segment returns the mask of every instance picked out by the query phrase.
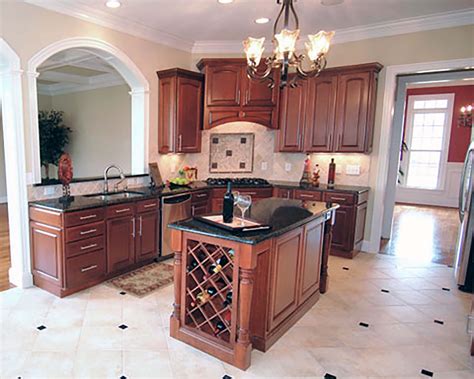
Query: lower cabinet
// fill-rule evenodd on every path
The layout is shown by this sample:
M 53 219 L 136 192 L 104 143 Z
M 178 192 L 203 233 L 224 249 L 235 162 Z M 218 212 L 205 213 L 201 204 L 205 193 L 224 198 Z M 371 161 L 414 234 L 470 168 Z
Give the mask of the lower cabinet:
M 257 201 L 264 198 L 268 198 L 273 196 L 273 187 L 261 188 L 242 188 L 236 187 L 232 190 L 238 191 L 242 195 L 247 195 L 251 196 L 253 202 Z M 227 189 L 221 188 L 216 188 L 212 190 L 211 207 L 211 212 L 221 212 L 223 208 L 223 199 Z
M 158 256 L 159 236 L 159 202 L 156 198 L 137 202 L 64 213 L 31 205 L 30 212 L 32 267 L 34 284 L 58 296 L 62 297 L 92 286 L 121 273 L 134 269 Z

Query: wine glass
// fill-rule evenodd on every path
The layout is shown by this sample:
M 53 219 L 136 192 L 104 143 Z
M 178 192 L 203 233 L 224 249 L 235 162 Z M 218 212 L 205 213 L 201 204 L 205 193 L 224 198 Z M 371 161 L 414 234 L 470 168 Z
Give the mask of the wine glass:
M 251 196 L 247 195 L 240 195 L 237 197 L 236 204 L 241 212 L 241 225 L 243 226 L 244 224 L 245 214 L 247 210 L 251 206 L 252 202 L 252 200 Z

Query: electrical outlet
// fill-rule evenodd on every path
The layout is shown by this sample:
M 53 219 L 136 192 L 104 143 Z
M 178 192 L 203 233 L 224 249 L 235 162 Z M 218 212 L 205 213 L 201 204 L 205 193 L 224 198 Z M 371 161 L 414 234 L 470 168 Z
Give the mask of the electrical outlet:
M 44 195 L 47 196 L 53 195 L 55 194 L 55 190 L 54 186 L 45 186 L 44 189 Z
M 356 176 L 360 175 L 360 165 L 346 165 L 346 174 L 348 175 L 352 175 Z
M 285 171 L 290 172 L 292 169 L 292 164 L 290 163 L 285 163 Z
M 261 170 L 264 171 L 268 170 L 268 162 L 262 162 L 261 165 Z

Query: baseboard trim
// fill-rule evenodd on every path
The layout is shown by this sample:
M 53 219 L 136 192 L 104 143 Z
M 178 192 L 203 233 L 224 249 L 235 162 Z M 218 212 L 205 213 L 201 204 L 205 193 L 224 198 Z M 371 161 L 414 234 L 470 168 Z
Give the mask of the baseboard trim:
M 23 272 L 19 272 L 12 269 L 14 268 L 10 268 L 9 271 L 9 281 L 17 287 L 22 288 L 28 288 L 33 286 L 33 277 L 31 273 Z
M 368 253 L 377 253 L 377 251 L 373 251 L 373 249 L 371 249 L 371 245 L 370 241 L 366 240 L 363 240 L 361 246 L 361 251 Z

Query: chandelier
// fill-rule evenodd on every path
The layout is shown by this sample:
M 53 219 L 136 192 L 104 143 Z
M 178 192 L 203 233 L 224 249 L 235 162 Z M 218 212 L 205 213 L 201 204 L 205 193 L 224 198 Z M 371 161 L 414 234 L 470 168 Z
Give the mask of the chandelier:
M 305 44 L 308 57 L 310 60 L 310 70 L 306 72 L 303 66 L 305 55 L 296 53 L 296 44 L 299 37 L 299 21 L 293 3 L 297 0 L 277 0 L 277 4 L 283 4 L 274 24 L 273 37 L 274 50 L 273 55 L 265 59 L 266 68 L 263 70 L 258 70 L 264 49 L 265 38 L 254 38 L 250 37 L 243 41 L 244 49 L 247 59 L 247 74 L 249 78 L 259 81 L 269 81 L 269 87 L 273 88 L 275 84 L 272 75 L 272 69 L 280 69 L 280 87 L 284 87 L 287 85 L 296 86 L 296 77 L 304 79 L 311 77 L 316 77 L 326 66 L 326 55 L 329 49 L 331 40 L 334 35 L 334 31 L 328 32 L 322 31 L 313 35 L 308 35 L 309 41 Z M 297 74 L 289 83 L 288 76 L 290 68 L 295 69 Z M 291 17 L 295 26 L 292 31 L 289 27 Z M 278 27 L 281 22 L 283 28 L 279 31 Z

